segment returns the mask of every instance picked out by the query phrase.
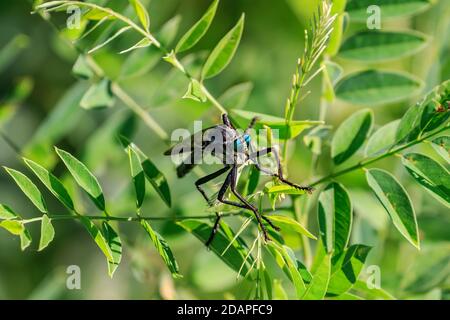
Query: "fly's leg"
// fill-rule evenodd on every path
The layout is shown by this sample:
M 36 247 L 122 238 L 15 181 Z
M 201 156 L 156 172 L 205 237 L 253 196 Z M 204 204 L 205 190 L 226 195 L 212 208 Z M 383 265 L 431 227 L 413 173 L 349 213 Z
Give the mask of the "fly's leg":
M 229 170 L 230 168 L 229 166 L 225 166 L 225 167 L 217 171 L 199 179 L 195 182 L 195 186 L 205 199 L 210 206 L 211 204 L 211 202 L 206 193 L 200 186 L 212 180 Z
M 222 115 L 222 120 L 225 125 L 233 129 L 233 130 L 237 130 L 236 129 L 232 123 L 231 122 L 228 116 L 229 115 L 225 113 L 223 114 Z
M 254 162 L 257 169 L 267 174 L 278 178 L 282 182 L 293 187 L 297 188 L 297 189 L 306 191 L 310 193 L 315 189 L 309 186 L 302 186 L 295 183 L 291 182 L 284 178 L 281 164 L 279 155 L 277 150 L 273 147 L 269 147 L 258 151 L 250 155 L 250 159 L 255 160 Z M 272 151 L 274 155 L 277 163 L 278 172 L 276 173 L 271 172 L 261 167 L 258 162 L 257 159 L 261 156 L 271 153 Z
M 251 204 L 238 192 L 236 188 L 237 180 L 237 168 L 235 167 L 234 166 L 229 174 L 230 178 L 230 188 L 232 192 L 244 205 L 248 209 L 252 211 L 257 219 L 259 226 L 260 226 L 266 241 L 269 241 L 270 239 L 268 235 L 267 230 L 265 226 L 262 221 L 262 219 L 266 220 L 275 230 L 279 230 L 279 228 L 273 225 L 268 219 L 263 217 L 259 212 L 256 207 L 255 207 Z
M 209 237 L 205 244 L 207 248 L 211 244 L 217 232 L 219 227 L 219 224 L 221 217 L 216 211 L 216 219 L 213 228 Z

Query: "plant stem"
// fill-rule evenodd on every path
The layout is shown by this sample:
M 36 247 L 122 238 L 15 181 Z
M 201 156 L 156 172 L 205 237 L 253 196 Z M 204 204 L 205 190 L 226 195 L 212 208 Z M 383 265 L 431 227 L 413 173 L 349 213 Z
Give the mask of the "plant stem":
M 140 117 L 148 127 L 152 129 L 160 138 L 166 142 L 169 142 L 169 137 L 165 130 L 150 116 L 146 110 L 142 107 L 131 97 L 116 83 L 112 83 L 112 90 L 115 95 L 128 107 Z
M 77 214 L 78 215 L 62 214 L 53 214 L 47 216 L 52 220 L 77 220 L 82 218 L 86 218 L 90 220 L 110 220 L 122 222 L 134 222 L 142 220 L 151 221 L 166 221 L 168 220 L 179 221 L 191 219 L 208 220 L 218 218 L 215 214 L 206 215 L 186 216 L 158 216 L 146 217 L 141 215 L 137 216 L 130 216 L 124 217 L 108 215 L 110 216 L 83 215 Z M 240 215 L 242 214 L 242 210 L 235 210 L 237 211 L 232 211 L 221 214 L 221 217 L 228 217 Z M 24 224 L 41 221 L 44 217 L 38 217 L 34 218 L 21 220 Z M 261 210 L 264 212 L 268 212 L 272 211 L 272 208 Z M 278 208 L 280 211 L 287 208 Z
M 55 6 L 62 5 L 77 5 L 99 10 L 104 12 L 120 20 L 129 26 L 136 31 L 143 35 L 151 41 L 153 45 L 161 51 L 165 55 L 169 54 L 169 50 L 163 45 L 149 32 L 148 32 L 139 26 L 127 17 L 109 8 L 101 7 L 101 6 L 89 3 L 77 1 L 67 1 L 61 0 L 54 3 Z M 201 81 L 199 81 L 206 96 L 211 103 L 222 113 L 227 113 L 226 109 L 215 99 Z M 180 63 L 181 68 L 176 68 L 186 76 L 190 80 L 194 79 L 185 69 Z M 174 58 L 178 63 L 178 61 L 174 53 Z M 165 61 L 169 63 L 171 62 Z
M 440 129 L 429 134 L 421 137 L 408 143 L 393 149 L 388 152 L 375 157 L 366 158 L 362 160 L 356 164 L 352 166 L 336 172 L 321 178 L 310 184 L 311 186 L 315 186 L 348 173 L 362 168 L 366 166 L 393 155 L 399 152 L 409 148 L 424 141 L 425 140 L 434 136 L 440 133 L 449 129 L 450 125 L 446 125 Z

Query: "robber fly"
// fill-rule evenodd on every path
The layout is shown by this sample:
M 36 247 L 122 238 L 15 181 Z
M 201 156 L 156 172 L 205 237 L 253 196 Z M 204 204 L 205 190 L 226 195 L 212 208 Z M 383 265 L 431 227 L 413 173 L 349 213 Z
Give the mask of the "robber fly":
M 252 164 L 260 171 L 277 178 L 282 182 L 298 189 L 311 193 L 313 188 L 306 186 L 301 186 L 289 181 L 284 178 L 279 156 L 278 149 L 273 147 L 264 148 L 258 151 L 254 151 L 251 143 L 250 131 L 259 119 L 253 118 L 243 134 L 239 133 L 226 114 L 222 114 L 222 118 L 223 124 L 217 125 L 203 130 L 182 141 L 171 148 L 164 153 L 166 155 L 175 155 L 188 154 L 188 156 L 177 168 L 177 176 L 180 178 L 184 176 L 194 168 L 198 159 L 209 153 L 215 157 L 225 166 L 217 171 L 199 179 L 195 182 L 195 186 L 210 206 L 213 204 L 201 186 L 227 172 L 228 173 L 217 195 L 217 201 L 240 208 L 249 210 L 253 212 L 262 231 L 266 242 L 270 240 L 265 226 L 263 220 L 275 230 L 279 232 L 280 228 L 276 226 L 242 195 L 237 190 L 238 169 L 248 164 Z M 262 167 L 259 161 L 259 157 L 270 153 L 274 154 L 277 166 L 277 172 L 272 172 Z M 206 243 L 207 247 L 212 241 L 217 231 L 220 219 L 220 215 L 216 213 L 217 217 L 211 235 Z M 240 202 L 230 201 L 224 197 L 229 187 Z

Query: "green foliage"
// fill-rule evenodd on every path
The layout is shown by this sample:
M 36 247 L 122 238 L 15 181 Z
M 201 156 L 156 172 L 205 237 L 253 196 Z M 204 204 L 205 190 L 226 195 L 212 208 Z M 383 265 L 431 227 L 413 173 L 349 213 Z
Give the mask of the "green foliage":
M 242 34 L 244 26 L 244 15 L 242 15 L 236 25 L 223 37 L 212 51 L 206 61 L 201 74 L 202 79 L 205 79 L 213 77 L 217 75 L 229 64 L 235 53 L 239 44 Z
M 338 98 L 351 103 L 367 105 L 375 105 L 391 103 L 408 98 L 416 94 L 422 89 L 423 85 L 421 81 L 410 75 L 394 72 L 387 72 L 372 70 L 359 72 L 348 75 L 339 81 L 336 87 L 336 94 Z
M 78 220 L 106 258 L 108 274 L 112 277 L 121 263 L 123 250 L 129 250 L 133 269 L 139 264 L 139 243 L 123 225 L 134 223 L 156 249 L 157 257 L 174 279 L 180 279 L 197 249 L 184 235 L 188 232 L 205 244 L 214 227 L 203 220 L 221 216 L 216 235 L 209 248 L 221 264 L 252 290 L 235 296 L 257 299 L 395 299 L 382 288 L 369 288 L 365 280 L 366 263 L 372 244 L 378 252 L 390 239 L 384 222 L 373 226 L 372 207 L 354 200 L 358 192 L 367 200 L 372 190 L 381 211 L 386 211 L 396 229 L 416 248 L 428 242 L 426 226 L 419 230 L 425 210 L 411 201 L 408 182 L 414 182 L 433 196 L 422 200 L 435 207 L 434 198 L 447 209 L 450 205 L 449 144 L 448 140 L 450 81 L 443 81 L 399 119 L 387 119 L 370 108 L 378 106 L 410 105 L 410 99 L 420 94 L 424 86 L 423 81 L 408 73 L 377 68 L 382 62 L 409 57 L 426 48 L 429 36 L 415 31 L 368 31 L 351 22 L 367 20 L 367 6 L 375 4 L 381 7 L 383 19 L 417 14 L 431 5 L 431 1 L 421 0 L 353 0 L 321 1 L 305 33 L 304 52 L 297 61 L 283 115 L 278 117 L 261 108 L 246 110 L 253 84 L 239 80 L 216 98 L 203 81 L 217 76 L 232 62 L 244 32 L 244 14 L 207 54 L 190 52 L 211 28 L 220 1 L 214 0 L 198 21 L 174 44 L 180 19 L 177 15 L 155 29 L 143 1 L 131 0 L 122 8 L 111 3 L 111 8 L 93 1 L 84 2 L 63 0 L 42 3 L 36 7 L 37 12 L 49 19 L 75 4 L 83 9 L 83 27 L 76 31 L 64 29 L 59 34 L 75 44 L 78 56 L 73 57 L 72 74 L 79 79 L 62 97 L 24 148 L 15 148 L 33 174 L 67 210 L 68 214 L 55 214 L 37 185 L 20 171 L 4 168 L 24 194 L 40 212 L 38 217 L 24 218 L 0 203 L 0 227 L 20 239 L 22 251 L 31 245 L 33 239 L 26 225 L 39 221 L 41 225 L 38 252 L 47 248 L 55 238 L 54 220 Z M 277 233 L 265 222 L 272 240 L 266 244 L 251 212 L 218 204 L 202 210 L 190 193 L 182 194 L 168 173 L 169 169 L 159 161 L 160 149 L 170 140 L 163 121 L 179 113 L 182 120 L 201 117 L 213 118 L 211 110 L 230 114 L 234 123 L 243 129 L 255 115 L 259 119 L 254 128 L 267 130 L 266 142 L 282 144 L 281 159 L 285 177 L 302 176 L 316 188 L 316 197 L 275 179 L 268 181 L 253 167 L 242 173 L 244 182 L 238 186 L 250 201 L 259 203 L 259 210 L 282 231 Z M 448 268 L 448 255 L 433 255 L 428 264 L 403 286 L 405 294 L 421 294 L 444 286 Z M 0 126 L 10 121 L 17 107 L 31 91 L 32 82 L 24 79 L 4 105 L 13 106 L 0 110 Z M 313 89 L 306 89 L 315 82 L 319 82 L 319 94 L 310 97 L 317 105 L 318 120 L 297 120 L 300 114 L 298 107 Z M 14 40 L 0 52 L 0 72 L 16 56 L 23 44 Z M 52 145 L 85 143 L 82 154 L 55 149 L 65 168 L 58 166 Z M 412 147 L 420 148 L 426 141 L 435 150 L 440 162 L 420 152 L 402 153 Z M 84 140 L 86 133 L 70 135 L 82 119 L 86 119 L 94 134 Z M 301 150 L 301 164 L 311 165 L 310 169 L 292 171 L 288 161 Z M 81 187 L 103 215 L 95 216 L 76 188 Z M 128 164 L 128 179 L 115 179 L 112 167 Z M 412 179 L 395 178 L 396 166 L 402 164 Z M 341 119 L 341 106 L 350 103 L 355 111 L 345 119 Z M 165 295 L 171 286 L 164 283 L 158 272 L 159 292 Z M 362 168 L 367 180 L 342 179 L 348 173 L 357 178 Z M 388 158 L 388 170 L 370 167 Z M 243 224 L 239 228 L 225 220 L 232 217 Z M 348 73 L 346 59 L 364 64 L 352 66 Z M 317 212 L 318 225 L 308 220 Z M 295 144 L 305 144 L 307 148 L 289 149 Z M 166 69 L 159 70 L 159 61 L 166 61 Z M 2 133 L 9 145 L 14 147 L 13 140 Z M 118 181 L 120 185 L 112 192 L 110 186 Z M 270 110 L 279 114 L 283 111 L 278 107 Z M 96 117 L 107 117 L 101 125 Z M 145 140 L 136 135 L 144 131 Z M 183 258 L 177 263 L 178 250 Z M 425 230 L 425 240 L 418 237 Z M 395 254 L 385 249 L 383 255 Z M 136 122 L 147 126 L 138 129 Z M 143 142 L 156 142 L 149 147 Z M 393 161 L 395 154 L 402 161 Z M 190 273 L 183 281 L 190 282 Z M 306 110 L 308 117 L 316 117 Z M 120 143 L 126 154 L 121 153 Z
M 388 213 L 392 220 L 394 225 L 405 238 L 418 248 L 420 247 L 418 233 L 418 228 L 416 216 L 409 196 L 404 188 L 391 174 L 386 171 L 378 169 L 371 169 L 366 172 L 367 181 L 381 203 Z
M 337 130 L 333 138 L 331 148 L 331 154 L 335 164 L 341 164 L 357 152 L 364 142 L 372 127 L 373 123 L 373 112 L 369 109 L 364 109 L 352 115 L 343 122 Z

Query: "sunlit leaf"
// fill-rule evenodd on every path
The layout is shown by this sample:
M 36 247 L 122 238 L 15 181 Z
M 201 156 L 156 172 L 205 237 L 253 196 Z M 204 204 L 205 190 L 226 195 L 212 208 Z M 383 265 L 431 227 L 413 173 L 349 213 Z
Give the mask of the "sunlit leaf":
M 169 186 L 167 180 L 163 174 L 151 161 L 141 150 L 140 148 L 126 139 L 125 137 L 121 136 L 120 140 L 125 149 L 128 147 L 133 148 L 138 156 L 141 163 L 142 168 L 147 179 L 161 198 L 166 204 L 169 208 L 171 205 L 171 198 Z
M 187 90 L 183 97 L 183 98 L 187 99 L 191 99 L 195 101 L 202 102 L 206 102 L 207 100 L 206 94 L 204 92 L 202 86 L 196 79 L 192 79 L 189 83 L 188 89 Z
M 366 171 L 366 176 L 368 184 L 374 192 L 378 199 L 386 210 L 391 218 L 394 225 L 401 234 L 412 244 L 416 247 L 420 249 L 420 241 L 418 233 L 418 228 L 416 216 L 409 196 L 404 188 L 397 180 L 397 179 L 388 172 L 380 169 L 371 169 Z
M 38 251 L 42 251 L 44 249 L 52 242 L 55 235 L 55 232 L 50 218 L 45 214 L 44 214 L 41 221 L 41 233 Z
M 107 259 L 107 261 L 112 261 L 114 260 L 112 251 L 108 243 L 100 229 L 88 218 L 84 216 L 80 216 L 80 221 L 88 232 L 89 234 L 103 253 Z
M 59 179 L 49 172 L 44 168 L 31 160 L 24 158 L 24 161 L 27 165 L 39 179 L 58 200 L 71 210 L 74 210 L 74 205 L 72 200 L 68 192 L 64 186 Z
M 325 296 L 327 289 L 330 277 L 331 267 L 331 259 L 330 255 L 325 255 L 317 269 L 313 275 L 313 278 L 310 284 L 306 287 L 306 291 L 302 298 L 304 300 L 322 300 Z
M 179 272 L 178 264 L 174 257 L 172 252 L 166 241 L 156 232 L 153 230 L 148 222 L 144 220 L 141 220 L 141 224 L 144 229 L 151 239 L 157 250 L 160 255 L 164 261 L 171 273 L 174 278 L 179 278 L 183 276 Z
M 450 112 L 448 112 L 448 102 L 450 98 L 450 80 L 447 80 L 434 88 L 419 102 L 414 106 L 410 107 L 401 119 L 396 135 L 397 141 L 406 143 L 417 138 L 422 133 L 430 131 L 438 127 L 447 121 L 450 116 Z
M 145 182 L 145 174 L 142 167 L 141 162 L 138 155 L 134 149 L 128 146 L 128 150 L 131 172 L 133 183 L 135 188 L 136 198 L 136 204 L 137 208 L 141 208 L 145 195 L 145 189 L 146 191 Z
M 130 0 L 130 2 L 134 9 L 138 17 L 141 24 L 147 32 L 149 30 L 150 26 L 150 19 L 147 11 L 145 7 L 140 0 Z
M 82 108 L 87 109 L 100 108 L 107 107 L 111 107 L 114 105 L 115 99 L 111 89 L 111 81 L 105 78 L 96 83 L 92 84 L 81 100 L 80 105 Z
M 121 261 L 122 257 L 122 245 L 120 237 L 117 233 L 107 222 L 102 222 L 102 233 L 107 244 L 110 250 L 112 259 L 108 259 L 108 272 L 110 277 L 114 277 L 113 276 Z
M 411 55 L 419 51 L 425 47 L 427 43 L 427 38 L 425 35 L 415 32 L 369 31 L 363 31 L 352 36 L 345 41 L 340 48 L 339 54 L 342 58 L 367 62 L 381 61 L 395 59 Z
M 368 254 L 371 249 L 372 248 L 364 245 L 357 244 L 352 246 L 332 258 L 332 269 L 327 291 L 327 294 L 340 295 L 348 291 L 356 282 L 363 267 Z
M 395 120 L 381 127 L 371 135 L 369 139 L 365 148 L 365 156 L 374 156 L 386 151 L 394 145 L 396 141 L 396 134 L 397 130 L 400 120 Z
M 85 165 L 69 153 L 61 149 L 55 148 L 56 152 L 63 162 L 79 186 L 88 193 L 88 194 L 98 208 L 103 211 L 105 210 L 105 201 L 102 189 L 97 179 L 89 170 Z
M 214 18 L 219 1 L 215 0 L 214 1 L 207 10 L 204 14 L 182 37 L 176 45 L 175 52 L 182 52 L 187 50 L 193 47 L 205 34 L 209 28 L 213 19 Z
M 295 288 L 297 298 L 302 297 L 306 291 L 306 287 L 301 275 L 298 269 L 295 257 L 292 257 L 287 247 L 285 246 L 281 246 L 275 243 L 271 242 L 268 245 L 269 252 L 272 254 L 280 268 L 284 270 L 286 274 L 292 282 Z
M 357 152 L 364 142 L 372 127 L 373 123 L 373 112 L 369 109 L 364 109 L 355 113 L 349 117 L 339 126 L 334 135 L 331 144 L 331 155 L 335 164 L 341 164 L 344 162 Z
M 5 220 L 0 222 L 0 227 L 10 232 L 11 234 L 16 235 L 20 235 L 25 231 L 23 223 L 21 221 L 11 220 Z
M 416 14 L 422 11 L 427 9 L 430 5 L 430 0 L 379 0 L 375 2 L 372 0 L 348 0 L 347 3 L 346 10 L 350 15 L 351 19 L 358 21 L 366 21 L 369 16 L 373 14 L 372 10 L 368 13 L 368 8 L 373 5 L 377 5 L 379 8 L 382 15 L 383 19 L 405 16 Z
M 8 174 L 11 176 L 22 191 L 39 210 L 43 213 L 47 213 L 47 206 L 45 202 L 41 193 L 35 184 L 26 176 L 22 173 L 16 170 L 4 167 Z
M 270 220 L 277 226 L 284 230 L 285 228 L 293 231 L 298 233 L 299 234 L 307 236 L 307 237 L 315 240 L 317 238 L 303 226 L 297 221 L 290 218 L 286 216 L 276 215 L 271 215 L 266 217 Z
M 239 44 L 242 35 L 244 24 L 244 13 L 237 23 L 220 41 L 212 51 L 206 61 L 204 66 L 202 70 L 202 79 L 205 79 L 213 77 L 218 74 L 229 64 L 235 53 Z
M 77 59 L 73 67 L 72 68 L 72 73 L 76 76 L 83 79 L 89 79 L 93 77 L 94 76 L 94 72 L 87 61 L 86 55 L 80 54 Z
M 327 252 L 329 253 L 333 252 L 337 254 L 343 251 L 346 247 L 349 241 L 353 218 L 352 205 L 349 195 L 345 188 L 340 183 L 333 182 L 328 185 L 321 193 L 319 197 L 318 210 L 318 216 L 320 233 L 322 241 Z
M 410 153 L 402 156 L 402 162 L 409 173 L 416 181 L 424 187 L 439 201 L 446 206 L 450 208 L 450 173 L 444 166 L 427 156 L 416 153 Z
M 350 74 L 340 80 L 335 87 L 335 93 L 338 98 L 350 103 L 365 105 L 376 105 L 392 103 L 408 98 L 415 95 L 422 89 L 423 85 L 422 81 L 408 74 L 393 72 L 389 72 L 373 70 L 368 70 Z
M 278 138 L 284 140 L 288 139 L 292 139 L 299 135 L 304 130 L 323 123 L 322 121 L 312 121 L 308 120 L 300 121 L 293 120 L 289 127 L 286 123 L 286 120 L 283 118 L 273 116 L 256 112 L 247 111 L 245 110 L 234 109 L 230 112 L 233 116 L 233 119 L 235 119 L 241 127 L 245 128 L 248 124 L 255 116 L 258 120 L 254 127 L 255 130 L 260 130 L 264 129 L 264 125 L 270 127 L 273 131 L 278 133 Z
M 450 163 L 450 136 L 442 136 L 432 140 L 431 143 L 432 146 L 441 157 L 448 163 Z

